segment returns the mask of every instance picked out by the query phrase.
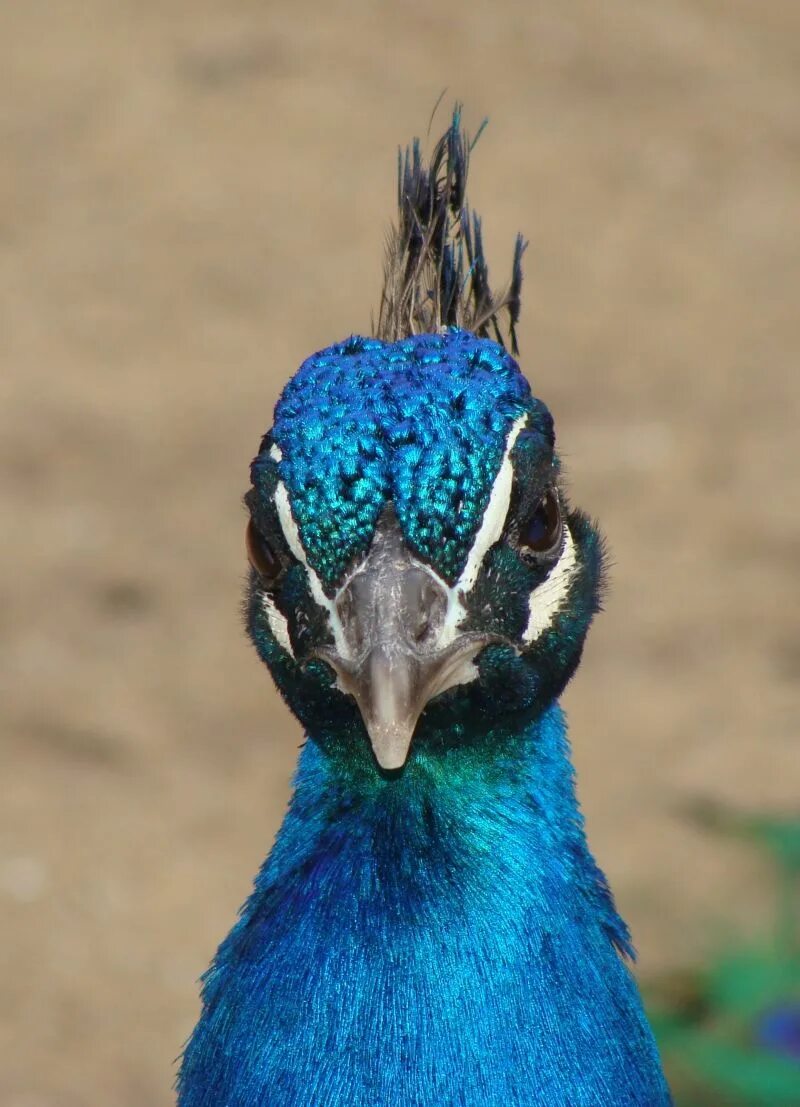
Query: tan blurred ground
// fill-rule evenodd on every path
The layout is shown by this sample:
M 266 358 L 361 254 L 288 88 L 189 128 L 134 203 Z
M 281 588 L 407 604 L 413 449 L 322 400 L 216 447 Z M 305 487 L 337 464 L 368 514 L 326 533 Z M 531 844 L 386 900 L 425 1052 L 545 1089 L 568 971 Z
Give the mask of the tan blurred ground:
M 197 1014 L 195 979 L 230 924 L 281 817 L 299 735 L 243 638 L 238 617 L 245 475 L 281 384 L 305 354 L 352 331 L 368 330 L 393 195 L 395 145 L 423 129 L 441 88 L 466 100 L 468 119 L 492 118 L 474 161 L 473 200 L 485 216 L 490 255 L 504 275 L 516 229 L 530 236 L 522 343 L 525 368 L 555 414 L 576 500 L 602 518 L 614 555 L 614 588 L 567 701 L 591 840 L 636 933 L 643 974 L 697 955 L 718 926 L 747 926 L 765 916 L 767 880 L 754 860 L 688 829 L 675 812 L 697 793 L 773 810 L 798 804 L 800 311 L 800 7 L 795 0 L 689 0 L 492 4 L 308 4 L 30 0 L 0 7 L 0 441 L 3 565 L 0 581 L 0 708 L 2 712 L 0 1104 L 8 1107 L 164 1107 L 171 1102 L 172 1063 Z

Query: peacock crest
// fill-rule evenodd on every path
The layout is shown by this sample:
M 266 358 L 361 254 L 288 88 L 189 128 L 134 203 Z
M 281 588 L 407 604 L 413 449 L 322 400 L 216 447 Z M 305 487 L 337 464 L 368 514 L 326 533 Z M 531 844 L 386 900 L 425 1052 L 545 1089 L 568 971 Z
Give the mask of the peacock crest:
M 486 124 L 485 119 L 472 140 L 462 128 L 460 104 L 455 107 L 450 126 L 435 145 L 428 165 L 424 163 L 419 138 L 398 153 L 398 220 L 387 240 L 384 281 L 375 336 L 390 343 L 417 333 L 436 333 L 446 326 L 467 329 L 480 338 L 490 338 L 517 354 L 516 326 L 519 318 L 522 277 L 521 258 L 527 244 L 520 234 L 515 240 L 511 279 L 501 292 L 492 288 L 483 247 L 481 218 L 466 203 L 466 188 L 471 153 Z M 507 315 L 505 336 L 502 315 Z

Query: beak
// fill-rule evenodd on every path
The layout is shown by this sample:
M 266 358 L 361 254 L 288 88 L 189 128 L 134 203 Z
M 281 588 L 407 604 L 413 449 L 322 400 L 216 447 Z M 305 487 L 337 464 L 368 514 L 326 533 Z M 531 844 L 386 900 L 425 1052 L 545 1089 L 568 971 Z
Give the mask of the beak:
M 446 588 L 407 548 L 395 519 L 382 519 L 366 560 L 336 597 L 336 614 L 341 622 L 341 643 L 347 647 L 348 656 L 330 647 L 317 653 L 335 669 L 341 689 L 354 697 L 361 713 L 377 762 L 384 769 L 399 769 L 405 764 L 418 720 L 430 699 L 456 685 L 474 678 L 473 660 L 490 639 L 482 635 L 462 635 L 442 646 L 449 597 Z

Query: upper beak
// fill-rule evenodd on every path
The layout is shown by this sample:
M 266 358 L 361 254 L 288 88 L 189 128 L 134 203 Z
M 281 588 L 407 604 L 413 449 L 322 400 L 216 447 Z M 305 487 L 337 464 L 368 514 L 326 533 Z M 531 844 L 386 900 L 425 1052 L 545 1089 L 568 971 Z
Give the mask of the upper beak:
M 405 765 L 416 725 L 427 703 L 436 695 L 475 676 L 470 663 L 488 641 L 486 635 L 460 635 L 445 645 L 442 640 L 448 606 L 448 594 L 443 585 L 408 551 L 396 522 L 383 520 L 366 560 L 337 595 L 336 608 L 349 656 L 331 648 L 317 651 L 336 671 L 340 687 L 355 698 L 368 733 L 377 763 L 384 769 L 396 769 Z

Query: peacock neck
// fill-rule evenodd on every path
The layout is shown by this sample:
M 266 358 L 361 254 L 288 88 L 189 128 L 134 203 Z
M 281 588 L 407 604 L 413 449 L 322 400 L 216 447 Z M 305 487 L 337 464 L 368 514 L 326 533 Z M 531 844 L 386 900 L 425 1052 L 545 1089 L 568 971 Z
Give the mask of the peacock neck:
M 420 749 L 399 774 L 380 774 L 369 764 L 327 756 L 313 739 L 306 744 L 299 763 L 291 807 L 258 884 L 262 889 L 283 885 L 302 856 L 329 880 L 335 872 L 340 896 L 354 890 L 377 916 L 430 912 L 432 921 L 440 910 L 469 912 L 470 931 L 483 911 L 494 920 L 504 893 L 510 913 L 518 916 L 523 902 L 543 926 L 568 903 L 604 928 L 621 952 L 630 953 L 627 930 L 616 912 L 602 876 L 588 850 L 576 797 L 563 713 L 555 706 L 516 732 L 505 733 L 488 756 L 485 742 L 446 751 Z
M 301 755 L 292 805 L 241 919 L 221 948 L 206 982 L 204 1015 L 188 1048 L 181 1080 L 181 1107 L 329 1104 L 333 1107 L 397 1104 L 404 1107 L 459 1103 L 472 1107 L 663 1105 L 670 1102 L 634 984 L 618 953 L 629 952 L 628 935 L 585 842 L 575 797 L 562 713 L 554 706 L 491 759 L 468 750 L 427 756 L 420 751 L 394 779 L 358 771 L 348 774 L 312 740 Z M 203 1069 L 203 1043 L 208 1034 L 226 1039 L 224 1057 L 216 1050 L 213 1072 Z M 217 1088 L 203 1098 L 196 1088 Z

